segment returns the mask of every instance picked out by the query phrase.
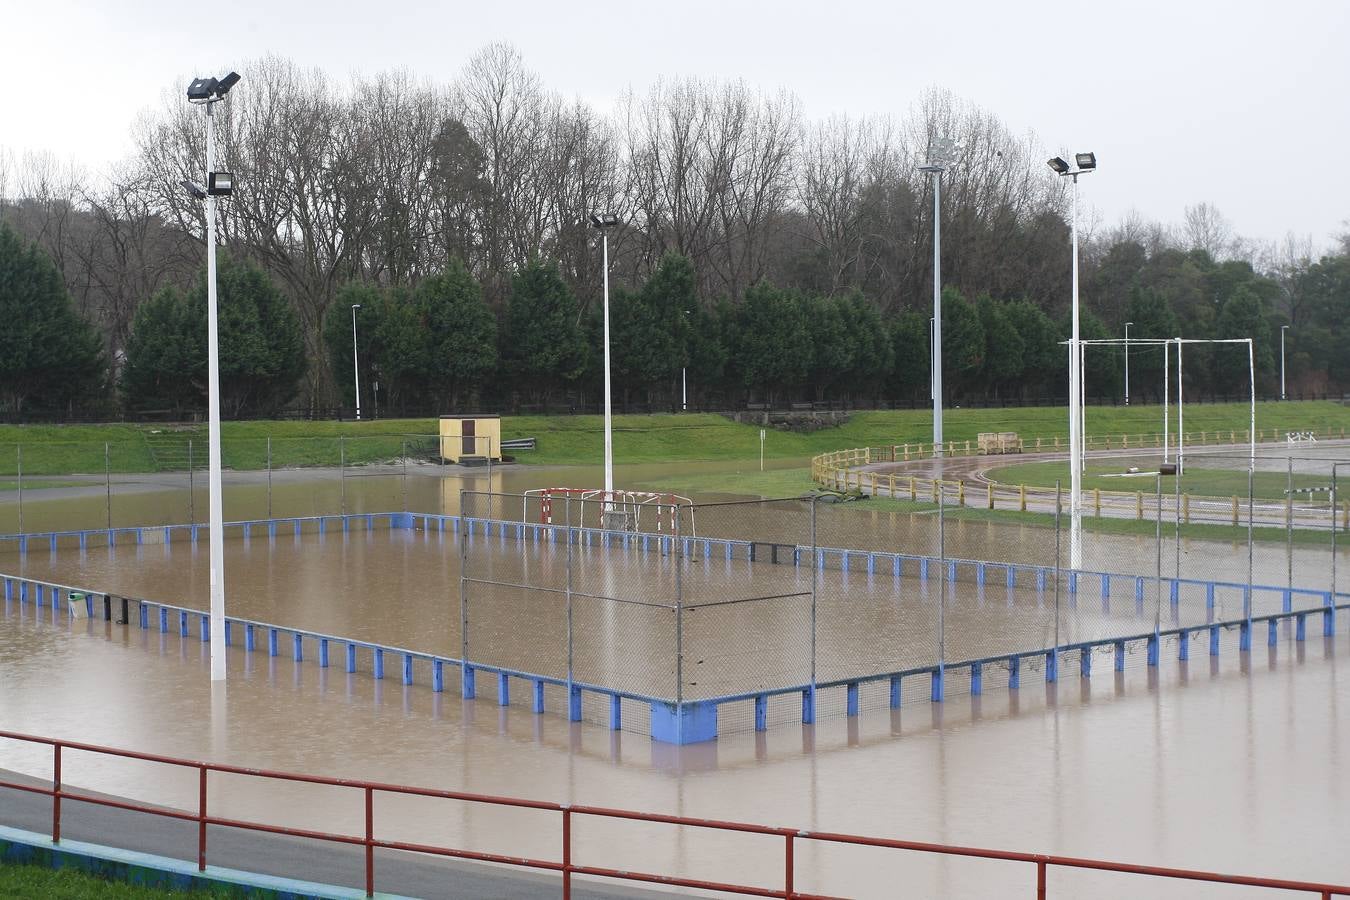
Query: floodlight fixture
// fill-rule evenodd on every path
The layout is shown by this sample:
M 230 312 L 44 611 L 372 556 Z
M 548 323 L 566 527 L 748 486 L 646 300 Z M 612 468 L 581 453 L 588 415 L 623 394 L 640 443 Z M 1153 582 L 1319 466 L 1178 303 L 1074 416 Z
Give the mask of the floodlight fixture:
M 183 179 L 180 183 L 192 197 L 198 200 L 205 200 L 208 195 L 207 190 L 197 183 L 191 180 Z
M 1049 160 L 1047 164 L 1058 174 L 1063 175 L 1068 174 L 1071 170 L 1069 163 L 1061 157 L 1057 156 Z
M 227 196 L 232 193 L 233 185 L 233 174 L 226 172 L 209 172 L 208 179 L 207 193 L 216 196 Z
M 232 71 L 218 81 L 216 88 L 217 95 L 222 97 L 242 78 L 237 72 Z
M 1085 171 L 1096 169 L 1097 163 L 1095 153 L 1091 152 L 1075 153 L 1075 159 L 1078 169 Z
M 598 213 L 590 215 L 589 219 L 592 226 L 603 231 L 618 224 L 619 220 L 617 215 L 612 213 Z
M 194 78 L 187 89 L 187 96 L 190 101 L 197 102 L 207 102 L 214 96 L 219 84 L 218 80 L 212 77 L 205 78 Z
M 209 104 L 223 99 L 225 95 L 242 77 L 236 72 L 232 71 L 222 78 L 206 77 L 194 78 L 187 89 L 187 96 L 190 102 Z

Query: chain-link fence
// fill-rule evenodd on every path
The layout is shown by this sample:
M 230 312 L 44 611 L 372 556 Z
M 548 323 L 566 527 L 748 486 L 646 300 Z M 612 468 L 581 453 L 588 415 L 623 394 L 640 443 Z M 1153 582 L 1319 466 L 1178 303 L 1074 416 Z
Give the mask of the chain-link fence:
M 677 703 L 717 703 L 721 732 L 930 696 L 978 691 L 997 673 L 1015 684 L 1029 672 L 1053 679 L 1061 671 L 1091 671 L 1095 653 L 1117 667 L 1156 662 L 1163 651 L 1217 630 L 1241 629 L 1249 642 L 1253 619 L 1292 612 L 1325 610 L 1333 595 L 1332 513 L 1345 507 L 1332 497 L 1336 462 L 1328 459 L 1270 460 L 1192 454 L 1180 476 L 1136 472 L 1143 521 L 1102 520 L 1083 506 L 1084 556 L 1078 568 L 1069 564 L 1073 527 L 1067 488 L 1057 487 L 1055 512 L 1014 522 L 973 515 L 944 487 L 931 507 L 917 510 L 825 498 L 686 504 L 635 504 L 630 493 L 464 495 L 464 515 L 499 524 L 466 523 L 463 536 L 468 659 Z M 1224 522 L 1215 521 L 1219 500 L 1210 499 L 1203 518 L 1193 497 L 1219 483 L 1239 492 L 1226 499 Z
M 385 436 L 314 443 L 244 438 L 226 443 L 226 520 L 399 511 L 449 516 L 433 526 L 457 538 L 458 581 L 425 588 L 459 607 L 449 645 L 487 676 L 460 685 L 467 694 L 646 731 L 655 704 L 715 704 L 721 732 L 971 691 L 1058 665 L 1091 668 L 1093 653 L 1115 654 L 1117 666 L 1156 661 L 1162 644 L 1173 650 L 1222 626 L 1251 635 L 1252 622 L 1271 616 L 1321 612 L 1343 601 L 1335 578 L 1350 509 L 1336 490 L 1349 460 L 1324 443 L 1263 452 L 1187 453 L 1178 476 L 1157 469 L 1157 456 L 1114 459 L 1136 496 L 1129 516 L 1102 515 L 1084 492 L 1082 560 L 1072 560 L 1073 529 L 1067 488 L 1048 487 L 1049 506 L 1023 515 L 971 507 L 959 483 L 936 481 L 926 504 L 888 496 L 855 502 L 829 497 L 714 503 L 683 503 L 668 494 L 547 489 L 495 492 L 488 464 L 481 489 L 459 490 L 464 480 L 443 478 L 436 436 Z M 62 474 L 69 461 L 91 458 L 91 447 L 68 447 L 66 464 L 51 450 L 38 462 L 17 446 L 1 511 L 3 530 L 31 532 L 206 521 L 205 479 L 194 437 L 184 445 L 185 466 L 148 474 L 116 473 L 132 465 L 128 449 L 109 443 L 98 448 L 105 472 Z M 73 484 L 61 499 L 25 507 L 22 497 Z

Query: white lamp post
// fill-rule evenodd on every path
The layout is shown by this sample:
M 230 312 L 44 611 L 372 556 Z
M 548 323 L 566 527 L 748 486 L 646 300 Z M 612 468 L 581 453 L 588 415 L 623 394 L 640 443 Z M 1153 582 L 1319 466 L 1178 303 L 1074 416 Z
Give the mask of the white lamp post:
M 215 171 L 215 153 L 212 109 L 241 78 L 237 73 L 231 72 L 222 78 L 196 78 L 187 89 L 188 101 L 205 106 L 207 115 L 207 185 L 205 189 L 191 181 L 183 182 L 192 195 L 204 200 L 207 228 L 208 341 L 209 505 L 210 610 L 209 624 L 211 681 L 223 681 L 226 676 L 224 609 L 223 523 L 221 471 L 220 404 L 216 267 L 216 196 L 226 196 L 232 191 L 232 175 Z
M 933 334 L 931 356 L 931 390 L 933 406 L 932 436 L 933 454 L 939 457 L 943 452 L 943 417 L 941 302 L 941 244 L 940 199 L 942 174 L 950 164 L 955 144 L 950 138 L 940 137 L 933 139 L 929 161 L 919 167 L 919 171 L 931 173 L 933 177 L 934 220 L 933 225 Z
M 1125 406 L 1129 406 L 1129 329 L 1135 323 L 1129 322 L 1125 322 L 1125 378 L 1124 401 Z
M 1290 326 L 1286 324 L 1281 326 L 1281 401 L 1287 400 L 1286 389 L 1286 368 L 1285 363 L 1286 359 L 1285 352 L 1285 336 L 1287 331 Z
M 356 313 L 361 308 L 360 304 L 351 304 L 353 341 L 353 356 L 355 391 L 355 417 L 357 421 L 361 420 L 359 385 L 359 361 L 357 349 L 357 320 Z
M 1073 183 L 1071 214 L 1072 278 L 1072 322 L 1069 346 L 1069 395 L 1070 459 L 1070 567 L 1077 569 L 1082 567 L 1082 467 L 1083 463 L 1082 404 L 1082 360 L 1080 344 L 1078 240 L 1077 224 L 1078 176 L 1095 170 L 1097 163 L 1094 152 L 1075 153 L 1075 165 L 1071 165 L 1061 157 L 1052 158 L 1047 163 L 1058 175 L 1071 177 Z
M 605 509 L 609 510 L 614 488 L 613 473 L 611 382 L 609 318 L 609 290 L 607 236 L 608 229 L 618 224 L 618 217 L 611 213 L 590 215 L 590 223 L 600 231 L 602 239 L 603 285 L 603 340 L 604 422 L 604 477 Z

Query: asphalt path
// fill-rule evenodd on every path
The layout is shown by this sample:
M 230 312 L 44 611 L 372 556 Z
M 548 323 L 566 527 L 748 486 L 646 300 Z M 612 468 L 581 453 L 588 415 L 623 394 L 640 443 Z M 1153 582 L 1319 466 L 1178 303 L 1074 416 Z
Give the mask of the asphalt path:
M 517 900 L 561 896 L 561 876 L 489 864 L 440 858 L 397 851 L 377 850 L 375 856 L 375 887 L 378 892 L 421 898 L 482 898 L 486 900 Z M 208 826 L 207 859 L 211 866 L 358 889 L 364 886 L 364 848 L 215 826 Z M 62 838 L 193 862 L 197 856 L 197 824 L 62 798 Z M 44 835 L 51 835 L 52 798 L 10 788 L 0 788 L 0 824 Z M 666 900 L 675 894 L 608 883 L 601 884 L 574 877 L 572 896 L 581 900 Z M 0 780 L 49 788 L 49 782 L 0 769 Z M 79 791 L 92 796 L 109 799 L 108 795 Z

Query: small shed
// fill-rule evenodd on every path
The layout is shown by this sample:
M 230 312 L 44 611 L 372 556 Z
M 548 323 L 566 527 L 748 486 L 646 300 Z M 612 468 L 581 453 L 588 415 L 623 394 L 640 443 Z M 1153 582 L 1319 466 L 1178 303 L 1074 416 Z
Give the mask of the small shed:
M 476 461 L 493 460 L 498 462 L 501 458 L 501 428 L 500 417 L 495 415 L 463 416 L 440 416 L 439 436 L 440 440 L 440 456 L 447 462 L 459 463 L 467 458 Z

